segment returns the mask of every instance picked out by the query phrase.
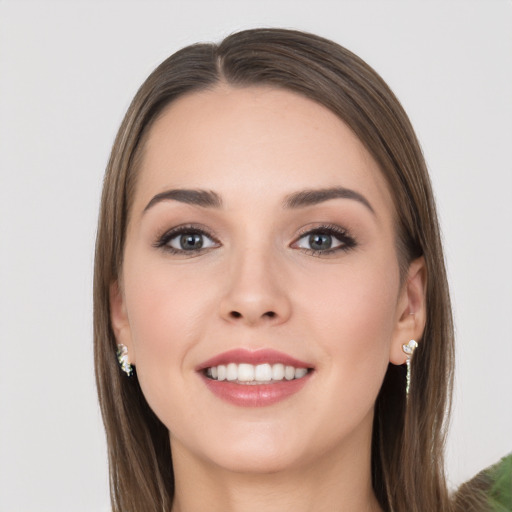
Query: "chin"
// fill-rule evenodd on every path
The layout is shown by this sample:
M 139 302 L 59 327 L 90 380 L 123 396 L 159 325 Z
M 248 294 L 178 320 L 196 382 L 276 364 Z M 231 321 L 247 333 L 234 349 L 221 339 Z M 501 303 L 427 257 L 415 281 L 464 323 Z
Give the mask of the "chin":
M 267 446 L 265 449 L 256 447 L 252 449 L 241 449 L 234 452 L 230 451 L 222 456 L 215 457 L 214 463 L 219 466 L 228 471 L 246 474 L 263 474 L 276 473 L 287 470 L 292 467 L 296 467 L 299 461 L 297 455 L 292 456 L 282 449 L 269 450 Z
M 283 433 L 280 429 L 274 429 L 270 427 L 254 432 L 246 424 L 245 432 L 239 431 L 209 432 L 215 435 L 192 440 L 182 439 L 183 445 L 171 436 L 171 449 L 195 454 L 196 458 L 217 468 L 232 472 L 250 474 L 264 474 L 280 472 L 299 465 L 301 460 L 307 456 L 303 448 L 310 444 Z

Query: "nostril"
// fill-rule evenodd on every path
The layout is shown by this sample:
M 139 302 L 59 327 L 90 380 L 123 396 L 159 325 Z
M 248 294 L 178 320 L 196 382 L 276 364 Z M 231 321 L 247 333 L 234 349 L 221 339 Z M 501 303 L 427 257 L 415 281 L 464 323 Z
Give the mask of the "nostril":
M 262 315 L 263 317 L 274 318 L 276 317 L 276 313 L 273 311 L 267 311 Z M 237 319 L 242 317 L 243 316 L 240 312 L 236 311 L 231 311 L 230 314 L 231 317 Z

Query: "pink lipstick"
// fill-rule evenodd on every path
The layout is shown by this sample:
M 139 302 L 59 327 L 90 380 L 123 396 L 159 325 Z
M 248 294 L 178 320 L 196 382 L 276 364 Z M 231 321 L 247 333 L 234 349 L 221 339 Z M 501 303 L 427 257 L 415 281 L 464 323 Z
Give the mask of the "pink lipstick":
M 260 407 L 274 404 L 300 391 L 308 382 L 314 369 L 311 364 L 297 359 L 283 353 L 270 349 L 264 349 L 253 351 L 245 349 L 235 349 L 218 355 L 200 364 L 196 369 L 209 390 L 220 399 L 241 407 Z

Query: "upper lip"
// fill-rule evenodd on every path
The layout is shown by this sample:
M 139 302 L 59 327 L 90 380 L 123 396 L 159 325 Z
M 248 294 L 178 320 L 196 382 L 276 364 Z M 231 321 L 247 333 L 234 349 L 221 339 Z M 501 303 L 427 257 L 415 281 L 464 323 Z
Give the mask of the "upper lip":
M 250 350 L 242 348 L 237 348 L 217 355 L 203 362 L 197 366 L 196 370 L 201 371 L 207 368 L 234 363 L 245 363 L 255 365 L 266 363 L 271 364 L 275 364 L 279 363 L 297 368 L 310 368 L 314 367 L 310 363 L 299 360 L 284 353 L 271 349 L 266 349 Z

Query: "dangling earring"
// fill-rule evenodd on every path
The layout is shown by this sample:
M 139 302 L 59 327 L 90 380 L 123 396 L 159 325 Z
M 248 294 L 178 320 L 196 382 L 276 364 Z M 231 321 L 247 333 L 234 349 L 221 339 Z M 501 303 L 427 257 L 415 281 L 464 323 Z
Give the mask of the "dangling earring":
M 411 370 L 410 365 L 412 356 L 415 350 L 418 346 L 418 343 L 414 340 L 410 340 L 407 344 L 403 344 L 402 347 L 403 352 L 407 355 L 406 362 L 407 369 L 406 382 L 406 394 L 408 397 L 410 388 Z
M 133 366 L 129 363 L 128 358 L 128 350 L 126 346 L 122 344 L 118 344 L 117 347 L 117 354 L 116 352 L 118 362 L 120 367 L 130 378 L 133 374 Z

